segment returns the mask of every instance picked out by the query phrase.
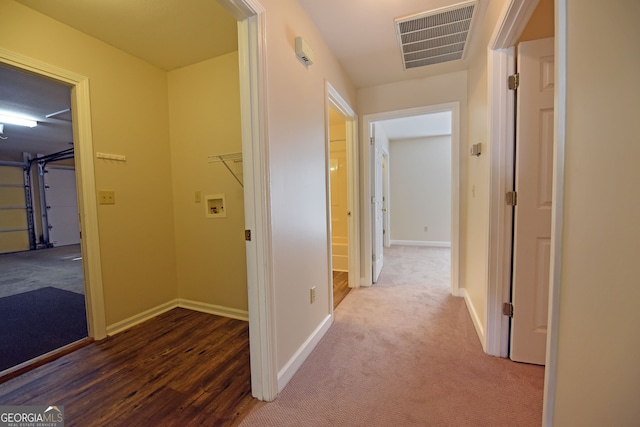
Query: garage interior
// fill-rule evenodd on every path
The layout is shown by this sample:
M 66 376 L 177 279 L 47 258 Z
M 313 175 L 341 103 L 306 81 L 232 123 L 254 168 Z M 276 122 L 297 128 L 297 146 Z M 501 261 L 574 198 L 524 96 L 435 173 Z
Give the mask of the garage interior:
M 70 93 L 71 89 L 65 85 L 4 66 L 0 67 L 0 190 L 0 268 L 2 275 L 0 282 L 0 304 L 3 327 L 0 333 L 0 341 L 7 350 L 0 357 L 0 372 L 13 367 L 88 336 L 84 297 L 84 285 L 77 202 Z M 40 117 L 39 122 L 21 121 L 27 117 Z

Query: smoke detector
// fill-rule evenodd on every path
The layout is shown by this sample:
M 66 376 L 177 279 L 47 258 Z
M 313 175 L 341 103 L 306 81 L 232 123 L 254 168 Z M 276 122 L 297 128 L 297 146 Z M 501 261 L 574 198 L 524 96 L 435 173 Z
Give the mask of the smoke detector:
M 468 38 L 478 1 L 474 0 L 461 3 L 448 7 L 413 15 L 395 20 L 397 38 L 402 52 L 403 65 L 405 70 L 434 64 L 464 59 Z

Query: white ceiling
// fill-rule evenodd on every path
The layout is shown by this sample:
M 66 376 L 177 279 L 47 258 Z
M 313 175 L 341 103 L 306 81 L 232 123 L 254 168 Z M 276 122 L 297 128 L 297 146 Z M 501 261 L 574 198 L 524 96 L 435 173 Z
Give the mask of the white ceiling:
M 464 0 L 386 0 L 373 2 L 369 0 L 299 0 L 318 28 L 326 41 L 355 85 L 359 88 L 418 78 L 467 69 L 467 59 L 408 70 L 403 69 L 402 58 L 395 31 L 395 19 L 454 5 Z M 486 0 L 481 0 L 477 7 L 475 20 L 481 19 L 484 13 Z M 479 26 L 475 25 L 469 38 L 472 41 Z M 468 49 L 474 49 L 473 43 L 469 43 Z M 469 50 L 464 57 L 469 57 Z
M 111 0 L 106 1 L 86 0 L 15 0 L 22 4 L 168 71 L 237 50 L 236 20 L 215 0 Z M 453 5 L 462 0 L 393 0 L 377 1 L 373 6 L 371 0 L 299 0 L 354 83 L 359 88 L 466 69 L 466 60 L 434 65 L 404 71 L 395 32 L 394 19 Z M 10 135 L 10 140 L 0 140 L 0 151 L 5 151 L 14 144 L 29 143 L 33 145 L 31 152 L 49 153 L 53 150 L 68 148 L 72 138 L 70 125 L 56 119 L 44 119 L 44 115 L 69 107 L 66 87 L 25 76 L 14 75 L 10 77 L 7 69 L 2 69 L 0 77 L 0 109 L 33 116 L 42 124 L 31 130 L 5 126 L 5 136 Z M 482 18 L 486 0 L 480 0 L 476 19 Z M 401 127 L 406 134 L 413 126 L 405 123 Z M 41 134 L 47 130 L 51 131 L 45 137 Z M 473 49 L 473 43 L 469 43 L 468 49 Z

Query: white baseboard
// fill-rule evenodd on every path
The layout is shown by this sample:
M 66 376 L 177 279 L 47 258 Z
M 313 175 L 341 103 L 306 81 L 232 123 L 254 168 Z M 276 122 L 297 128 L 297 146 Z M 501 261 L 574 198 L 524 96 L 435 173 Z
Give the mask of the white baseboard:
M 288 383 L 319 342 L 329 329 L 332 323 L 332 319 L 331 315 L 327 315 L 325 318 L 315 330 L 300 347 L 287 363 L 278 373 L 278 393 L 280 393 Z
M 118 333 L 170 310 L 178 307 L 239 320 L 248 321 L 248 311 L 245 311 L 221 306 L 182 299 L 175 299 L 165 303 L 111 325 L 107 326 L 107 335 L 110 336 Z
M 481 320 L 465 288 L 460 288 L 459 292 L 464 299 L 475 329 L 484 350 L 486 351 L 486 340 L 484 328 L 482 324 Z
M 245 321 L 249 321 L 248 311 L 205 303 L 183 299 L 178 299 L 178 307 L 206 313 Z
M 401 240 L 390 240 L 391 245 L 417 246 L 434 247 L 451 247 L 451 242 L 433 241 L 423 241 Z
M 126 330 L 135 325 L 143 322 L 157 316 L 174 308 L 178 307 L 178 300 L 174 299 L 165 303 L 128 318 L 108 326 L 107 327 L 107 335 L 110 336 Z

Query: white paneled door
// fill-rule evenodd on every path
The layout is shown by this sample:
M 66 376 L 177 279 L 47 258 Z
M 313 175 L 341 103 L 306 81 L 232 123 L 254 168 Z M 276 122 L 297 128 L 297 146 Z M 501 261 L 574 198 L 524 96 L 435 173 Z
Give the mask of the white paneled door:
M 45 190 L 47 206 L 47 220 L 49 228 L 49 242 L 54 246 L 62 246 L 80 243 L 79 221 L 76 184 L 75 169 L 49 167 L 45 176 Z
M 554 147 L 554 42 L 553 38 L 519 43 L 518 48 L 518 60 L 519 86 L 517 90 L 516 181 L 517 202 L 514 213 L 513 274 L 512 293 L 513 315 L 511 326 L 510 359 L 517 361 L 536 364 L 545 364 L 549 284 L 553 157 Z
M 371 203 L 372 213 L 372 262 L 372 275 L 373 283 L 376 283 L 382 270 L 383 264 L 383 230 L 384 226 L 383 215 L 383 170 L 382 172 L 383 153 L 381 148 L 375 137 L 375 124 L 372 124 L 371 134 L 374 142 L 371 146 L 372 172 L 372 181 L 373 194 Z

